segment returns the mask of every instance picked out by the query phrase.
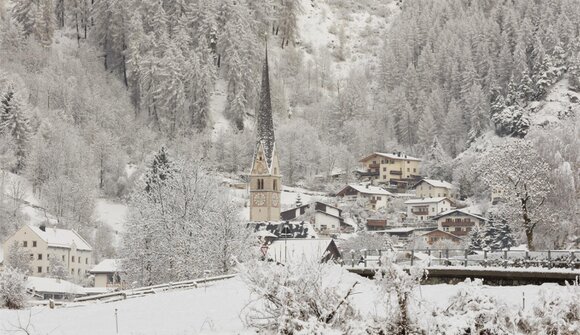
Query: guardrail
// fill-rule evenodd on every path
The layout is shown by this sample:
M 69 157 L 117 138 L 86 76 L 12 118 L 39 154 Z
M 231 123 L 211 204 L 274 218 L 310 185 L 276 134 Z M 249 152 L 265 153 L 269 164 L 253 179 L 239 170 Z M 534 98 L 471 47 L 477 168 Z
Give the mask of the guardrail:
M 198 287 L 199 284 L 232 278 L 238 274 L 228 274 L 230 275 L 225 275 L 195 279 L 177 282 L 172 282 L 168 283 L 136 288 L 113 292 L 89 296 L 85 297 L 81 297 L 74 299 L 74 302 L 83 302 L 97 300 L 105 302 L 109 302 L 127 299 L 128 298 L 143 296 L 150 294 L 154 294 L 165 291 L 193 287 Z
M 548 269 L 557 268 L 568 268 L 572 270 L 580 269 L 580 250 L 546 250 L 536 251 L 514 250 L 493 250 L 471 251 L 464 249 L 407 249 L 403 250 L 364 250 L 347 252 L 343 254 L 342 265 L 350 267 L 381 267 L 381 257 L 388 252 L 393 258 L 394 262 L 411 266 L 418 261 L 426 261 L 428 266 L 461 266 L 466 267 L 473 266 L 515 268 L 539 267 Z

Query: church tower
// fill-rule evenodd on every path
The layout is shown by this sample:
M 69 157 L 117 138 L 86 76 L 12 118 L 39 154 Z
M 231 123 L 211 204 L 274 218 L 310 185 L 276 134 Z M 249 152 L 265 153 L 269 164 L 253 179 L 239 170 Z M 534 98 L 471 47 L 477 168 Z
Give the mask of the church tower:
M 280 221 L 280 203 L 281 179 L 279 163 L 276 149 L 271 104 L 269 80 L 268 57 L 267 50 L 263 66 L 259 109 L 257 114 L 256 127 L 257 139 L 250 176 L 250 221 Z

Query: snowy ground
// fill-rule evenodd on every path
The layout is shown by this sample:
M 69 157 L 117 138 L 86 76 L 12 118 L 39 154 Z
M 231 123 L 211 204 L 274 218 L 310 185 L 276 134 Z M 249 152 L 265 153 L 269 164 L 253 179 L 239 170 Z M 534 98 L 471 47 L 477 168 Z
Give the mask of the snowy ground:
M 250 298 L 248 289 L 239 277 L 211 284 L 210 287 L 162 293 L 145 297 L 104 304 L 73 305 L 53 310 L 41 306 L 22 311 L 0 310 L 0 333 L 8 333 L 18 325 L 18 317 L 24 325 L 32 317 L 31 325 L 36 329 L 32 334 L 71 335 L 83 334 L 88 335 L 115 334 L 115 309 L 119 313 L 119 334 L 149 335 L 202 334 L 241 334 L 254 332 L 245 328 L 239 316 L 241 311 Z M 526 305 L 528 309 L 537 300 L 543 286 L 554 293 L 565 288 L 556 285 L 546 284 L 542 286 L 533 286 L 497 287 L 483 286 L 482 291 L 517 309 L 522 308 L 522 293 L 525 293 Z M 363 313 L 380 314 L 382 309 L 381 304 L 375 300 L 376 288 L 370 280 L 352 274 L 342 273 L 331 280 L 338 282 L 340 279 L 345 286 L 354 281 L 360 281 L 357 293 L 353 297 L 353 302 Z M 447 303 L 450 297 L 457 292 L 459 285 L 423 285 L 417 294 L 423 298 L 425 306 L 447 307 Z

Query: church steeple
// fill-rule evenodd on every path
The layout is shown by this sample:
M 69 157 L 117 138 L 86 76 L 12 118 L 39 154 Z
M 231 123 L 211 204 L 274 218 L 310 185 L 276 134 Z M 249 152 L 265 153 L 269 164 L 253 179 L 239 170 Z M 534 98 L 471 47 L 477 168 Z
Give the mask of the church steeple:
M 272 115 L 272 111 L 270 94 L 269 75 L 268 54 L 266 47 L 265 58 L 262 70 L 262 77 L 260 99 L 256 122 L 257 122 L 256 128 L 257 132 L 257 145 L 261 144 L 263 145 L 268 165 L 270 167 L 272 163 L 272 155 L 274 148 L 275 139 Z

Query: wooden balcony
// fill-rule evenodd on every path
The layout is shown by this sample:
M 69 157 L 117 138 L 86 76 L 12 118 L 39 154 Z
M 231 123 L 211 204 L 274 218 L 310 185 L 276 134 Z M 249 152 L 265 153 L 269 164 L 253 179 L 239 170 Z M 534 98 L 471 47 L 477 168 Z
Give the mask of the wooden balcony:
M 398 176 L 402 175 L 402 172 L 401 171 L 392 170 L 391 169 L 390 174 L 395 175 L 400 175 Z

